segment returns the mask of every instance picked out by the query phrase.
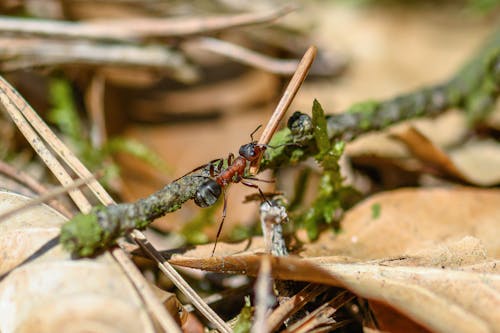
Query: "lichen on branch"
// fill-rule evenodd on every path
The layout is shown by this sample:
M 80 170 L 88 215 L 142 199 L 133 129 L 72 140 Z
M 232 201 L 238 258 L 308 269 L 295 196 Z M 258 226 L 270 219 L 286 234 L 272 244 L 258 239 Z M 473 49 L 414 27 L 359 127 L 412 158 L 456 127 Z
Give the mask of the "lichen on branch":
M 402 94 L 390 99 L 380 101 L 372 100 L 354 104 L 344 112 L 327 116 L 327 131 L 329 140 L 337 140 L 350 141 L 365 133 L 381 130 L 403 121 L 420 117 L 434 117 L 450 109 L 455 108 L 463 110 L 472 124 L 480 121 L 493 110 L 500 91 L 500 31 L 497 31 L 481 50 L 450 79 L 432 86 L 421 88 L 411 92 Z M 318 153 L 318 149 L 314 142 L 314 132 L 307 115 L 300 113 L 295 113 L 290 119 L 287 128 L 277 133 L 271 142 L 270 146 L 280 146 L 277 150 L 270 149 L 265 153 L 260 169 L 270 168 L 275 169 L 283 165 L 292 165 Z

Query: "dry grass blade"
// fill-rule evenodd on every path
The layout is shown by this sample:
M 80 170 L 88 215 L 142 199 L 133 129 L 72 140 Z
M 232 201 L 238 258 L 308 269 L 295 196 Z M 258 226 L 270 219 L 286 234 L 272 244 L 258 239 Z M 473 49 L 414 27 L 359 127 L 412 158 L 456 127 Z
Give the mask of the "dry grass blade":
M 201 17 L 161 19 L 120 19 L 115 21 L 109 20 L 102 22 L 83 23 L 15 18 L 5 17 L 0 17 L 0 31 L 4 33 L 43 36 L 65 38 L 126 40 L 149 37 L 185 36 L 200 33 L 207 33 L 232 28 L 270 22 L 294 10 L 295 6 L 287 6 L 267 12 L 207 17 Z
M 181 332 L 180 328 L 172 317 L 167 311 L 163 305 L 159 300 L 147 282 L 142 275 L 140 271 L 130 259 L 126 253 L 121 248 L 117 248 L 112 251 L 112 256 L 116 259 L 127 275 L 133 282 L 138 291 L 143 297 L 146 303 L 165 332 Z
M 354 298 L 355 296 L 344 290 L 330 301 L 322 305 L 305 317 L 299 321 L 287 328 L 284 332 L 291 333 L 304 333 L 309 332 L 315 329 L 320 329 L 324 326 L 331 328 L 332 324 L 335 328 L 348 322 L 343 322 L 337 323 L 332 317 L 338 309 Z
M 147 252 L 158 264 L 160 268 L 186 295 L 191 301 L 200 311 L 208 316 L 207 318 L 220 330 L 224 332 L 229 332 L 226 324 L 210 308 L 182 278 L 163 258 L 159 252 L 147 241 L 145 236 L 139 231 L 135 230 L 132 234 L 133 239 L 143 248 L 148 248 Z M 87 177 L 92 175 L 71 151 L 65 146 L 26 102 L 3 79 L 3 82 L 13 96 L 17 97 L 16 101 L 22 106 L 23 114 L 26 118 L 47 141 L 50 144 L 54 151 L 58 153 L 72 169 L 76 173 L 81 177 Z M 111 252 L 134 283 L 139 291 L 141 291 L 145 301 L 158 318 L 164 318 L 159 320 L 167 320 L 166 327 L 171 327 L 173 320 L 158 301 L 154 294 L 148 286 L 144 286 L 145 282 L 139 271 L 121 249 L 115 249 Z M 93 193 L 103 204 L 108 205 L 114 203 L 111 197 L 97 181 L 92 181 L 89 186 Z M 56 158 L 47 150 L 50 161 L 56 165 L 60 165 Z M 86 211 L 90 210 L 90 205 L 86 199 L 82 195 L 85 205 L 85 209 L 80 210 Z M 18 120 L 22 126 L 32 128 L 27 122 L 21 120 L 22 116 Z M 59 170 L 62 176 L 70 177 L 62 167 Z M 33 131 L 33 137 L 35 141 L 41 141 Z
M 291 297 L 282 303 L 269 315 L 267 320 L 267 324 L 271 332 L 272 332 L 278 329 L 286 319 L 301 309 L 308 302 L 329 288 L 328 286 L 320 285 L 309 284 L 300 291 L 295 295 Z
M 294 59 L 279 59 L 270 57 L 243 47 L 226 41 L 210 37 L 201 37 L 189 42 L 189 44 L 207 51 L 222 55 L 235 61 L 239 62 L 273 73 L 284 75 L 293 74 L 297 68 L 299 61 Z
M 94 147 L 101 147 L 107 140 L 106 126 L 104 102 L 105 88 L 105 76 L 101 73 L 97 72 L 93 77 L 85 95 L 85 100 L 91 124 L 90 135 L 90 139 Z
M 166 46 L 160 45 L 106 44 L 92 41 L 72 40 L 53 40 L 41 38 L 17 38 L 1 37 L 0 42 L 0 57 L 2 61 L 0 68 L 4 71 L 12 71 L 35 67 L 71 64 L 94 64 L 114 66 L 129 66 L 145 68 L 153 68 L 159 70 L 168 70 L 172 76 L 182 81 L 191 82 L 197 78 L 197 73 L 194 67 L 190 65 L 182 54 Z
M 258 142 L 265 145 L 269 143 L 279 124 L 293 100 L 300 87 L 305 79 L 315 57 L 318 49 L 314 46 L 311 46 L 305 53 L 300 62 L 295 72 L 283 94 L 264 130 Z M 251 168 L 249 173 L 253 174 L 257 173 L 259 168 L 260 157 L 255 164 Z
M 29 187 L 30 189 L 39 194 L 44 194 L 49 193 L 47 189 L 35 179 L 28 174 L 16 169 L 8 164 L 0 160 L 0 173 L 1 173 Z M 48 204 L 53 208 L 68 218 L 72 215 L 71 214 L 68 209 L 57 200 L 48 200 Z
M 20 212 L 25 209 L 41 204 L 53 199 L 62 194 L 64 194 L 72 190 L 83 186 L 87 184 L 96 178 L 93 175 L 92 177 L 85 179 L 79 179 L 75 181 L 71 184 L 67 186 L 63 186 L 53 190 L 32 200 L 27 204 L 23 204 L 22 206 L 13 208 L 13 209 L 4 212 L 0 214 L 0 222 Z
M 90 178 L 92 175 L 65 145 L 61 142 L 36 113 L 26 102 L 4 79 L 0 77 L 0 101 L 23 134 L 50 169 L 62 184 L 67 186 L 73 182 L 70 176 L 59 162 L 47 148 L 40 137 L 43 137 L 47 142 L 72 168 L 81 178 Z M 178 326 L 159 301 L 149 287 L 138 269 L 121 249 L 115 249 L 112 253 L 114 257 L 121 266 L 136 288 L 153 314 L 155 315 L 165 331 L 179 331 Z M 89 211 L 91 206 L 88 201 L 79 190 L 72 190 L 69 193 L 79 208 L 83 211 Z M 113 202 L 111 198 L 98 182 L 94 180 L 88 186 L 92 189 L 94 193 L 101 201 L 105 200 L 109 203 Z M 32 126 L 36 129 L 40 136 L 33 130 Z
M 33 116 L 35 112 L 26 102 L 7 82 L 3 77 L 0 77 L 0 100 L 4 108 L 19 129 L 33 148 L 63 186 L 69 186 L 74 180 L 69 176 L 64 168 L 45 145 L 40 137 L 45 138 L 49 143 L 55 135 L 47 127 L 47 131 L 39 132 L 40 136 L 34 131 L 35 123 L 43 122 L 39 117 Z M 86 211 L 90 210 L 91 205 L 79 190 L 76 189 L 69 192 L 69 194 L 81 211 Z M 88 174 L 79 176 L 85 178 L 92 176 L 90 172 Z M 25 116 L 30 113 L 30 117 Z M 48 132 L 52 133 L 51 136 Z
M 169 277 L 176 286 L 207 319 L 220 331 L 226 333 L 230 333 L 232 330 L 203 300 L 189 285 L 180 275 L 164 258 L 152 245 L 145 237 L 143 234 L 136 230 L 134 230 L 132 234 L 143 251 L 157 263 L 160 270 L 168 277 Z
M 255 309 L 254 320 L 250 333 L 261 333 L 270 332 L 270 328 L 266 319 L 267 312 L 274 303 L 274 297 L 272 294 L 272 287 L 271 266 L 269 257 L 265 256 L 262 259 L 257 280 L 255 284 Z

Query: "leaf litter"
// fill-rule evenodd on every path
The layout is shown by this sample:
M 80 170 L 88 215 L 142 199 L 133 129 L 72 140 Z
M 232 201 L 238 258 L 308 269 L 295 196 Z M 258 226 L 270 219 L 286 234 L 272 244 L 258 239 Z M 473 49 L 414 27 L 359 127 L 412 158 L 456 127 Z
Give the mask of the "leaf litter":
M 498 308 L 498 241 L 495 237 L 497 233 L 497 191 L 465 188 L 438 189 L 401 190 L 373 196 L 350 211 L 342 222 L 342 230 L 339 234 L 323 233 L 315 243 L 305 245 L 298 254 L 304 259 L 290 258 L 275 258 L 271 260 L 274 275 L 279 278 L 314 282 L 347 288 L 359 296 L 387 304 L 426 327 L 439 332 L 469 332 L 496 331 L 495 322 L 500 322 L 494 309 Z M 255 275 L 260 267 L 262 242 L 258 237 L 247 242 L 220 246 L 218 252 L 233 256 L 222 258 L 209 258 L 211 247 L 200 246 L 182 256 L 174 256 L 172 262 L 224 272 L 234 272 Z M 234 117 L 239 125 L 227 125 L 241 133 L 240 124 L 247 122 L 245 117 Z M 7 239 L 21 239 L 30 245 L 29 232 L 21 232 L 20 236 Z M 387 89 L 365 79 L 367 86 L 387 93 Z M 472 168 L 479 176 L 490 175 L 488 171 L 479 170 L 480 163 Z M 371 72 L 359 67 L 364 80 Z M 354 90 L 349 93 L 359 99 L 361 95 Z M 418 73 L 426 75 L 433 70 L 422 71 L 420 67 Z M 372 77 L 388 77 L 385 72 Z M 334 96 L 350 96 L 333 91 Z M 213 146 L 219 146 L 220 139 L 213 142 Z M 308 108 L 312 98 L 306 96 Z M 478 159 L 474 156 L 467 161 L 474 162 Z M 442 168 L 441 172 L 450 172 L 449 168 Z M 345 23 L 345 19 L 331 21 Z M 332 90 L 328 87 L 328 96 L 332 95 Z M 430 162 L 436 163 L 436 158 L 431 158 Z M 226 139 L 228 146 L 234 144 Z M 25 258 L 19 254 L 18 261 Z M 9 267 L 19 264 L 14 261 Z
M 500 191 L 469 188 L 431 189 L 422 188 L 397 190 L 372 196 L 349 211 L 342 221 L 342 232 L 337 235 L 326 231 L 316 242 L 305 245 L 299 257 L 272 257 L 272 274 L 277 279 L 305 281 L 346 288 L 359 296 L 388 305 L 413 321 L 435 332 L 494 332 L 498 330 L 500 298 L 500 281 L 498 256 L 500 252 L 500 241 L 497 235 Z M 211 271 L 256 275 L 261 259 L 258 249 L 240 252 L 228 252 L 222 257 L 206 258 L 204 247 L 200 246 L 196 250 L 172 257 L 171 263 Z M 374 217 L 371 210 L 374 204 L 380 204 L 380 216 Z

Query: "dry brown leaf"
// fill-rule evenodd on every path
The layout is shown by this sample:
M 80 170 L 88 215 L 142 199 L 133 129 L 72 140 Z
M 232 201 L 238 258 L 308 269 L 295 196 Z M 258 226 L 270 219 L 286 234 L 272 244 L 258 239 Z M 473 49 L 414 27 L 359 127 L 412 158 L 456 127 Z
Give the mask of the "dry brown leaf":
M 396 309 L 404 315 L 434 332 L 499 332 L 497 325 L 500 320 L 500 314 L 496 309 L 500 308 L 500 275 L 492 273 L 479 273 L 455 269 L 420 266 L 387 266 L 383 262 L 339 264 L 329 257 L 323 257 L 302 259 L 291 257 L 272 257 L 273 276 L 278 279 L 306 281 L 344 287 L 362 297 L 384 303 Z M 235 255 L 227 257 L 195 258 L 179 257 L 172 259 L 170 263 L 201 269 L 222 272 L 256 275 L 260 264 L 261 256 L 255 255 Z M 498 261 L 488 260 L 492 267 L 497 265 Z
M 420 325 L 433 332 L 499 332 L 500 312 L 496 309 L 500 308 L 500 263 L 497 259 L 500 253 L 500 241 L 497 233 L 500 191 L 469 188 L 437 189 L 404 189 L 376 195 L 353 208 L 344 218 L 342 231 L 339 235 L 325 234 L 315 243 L 308 245 L 301 254 L 307 258 L 273 258 L 273 275 L 278 279 L 306 281 L 344 287 L 360 296 L 389 306 L 378 320 L 383 331 L 394 332 L 401 331 L 404 320 L 396 326 L 385 318 L 391 318 L 390 309 L 394 309 L 418 324 L 406 326 L 408 332 L 418 332 Z M 240 244 L 239 252 L 230 256 L 206 258 L 203 248 L 174 257 L 171 262 L 175 264 L 214 271 L 256 275 L 261 257 L 254 253 L 259 249 L 243 252 Z M 379 205 L 380 215 L 374 214 L 374 205 Z M 229 254 L 230 250 L 226 248 L 222 253 Z
M 54 332 L 68 331 L 131 332 L 154 332 L 154 327 L 144 305 L 127 277 L 109 253 L 92 260 L 87 259 L 75 261 L 57 243 L 59 228 L 65 219 L 47 206 L 36 206 L 0 223 L 0 251 L 2 259 L 0 269 L 3 278 L 0 282 L 0 332 Z M 29 199 L 19 195 L 7 192 L 0 192 L 0 212 L 26 203 Z
M 414 157 L 445 174 L 459 179 L 468 182 L 465 176 L 461 173 L 443 150 L 442 150 L 416 128 L 411 126 L 404 130 L 393 134 L 392 137 L 397 139 L 405 144 Z
M 404 130 L 391 135 L 405 144 L 414 157 L 425 163 L 426 165 L 436 169 L 445 175 L 453 177 L 467 183 L 484 186 L 490 186 L 500 183 L 500 145 L 496 142 L 492 140 L 476 141 L 471 142 L 449 153 L 445 152 L 427 137 L 414 127 L 410 127 Z

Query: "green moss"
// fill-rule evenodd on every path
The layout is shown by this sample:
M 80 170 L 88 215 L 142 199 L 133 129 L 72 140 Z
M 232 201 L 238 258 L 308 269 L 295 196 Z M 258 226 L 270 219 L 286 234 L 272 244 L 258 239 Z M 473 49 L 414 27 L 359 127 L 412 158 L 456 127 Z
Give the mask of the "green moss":
M 319 152 L 315 156 L 316 161 L 321 164 L 324 170 L 317 192 L 318 194 L 311 206 L 299 219 L 302 223 L 306 230 L 310 239 L 314 239 L 318 236 L 321 225 L 326 224 L 331 224 L 335 221 L 336 213 L 342 206 L 341 200 L 343 188 L 342 179 L 340 172 L 339 160 L 345 148 L 345 142 L 336 140 L 330 141 L 327 134 L 327 126 L 325 114 L 319 102 L 316 99 L 313 104 L 312 113 L 312 119 L 314 135 L 317 148 Z
M 60 236 L 60 242 L 64 249 L 78 256 L 85 257 L 94 254 L 96 251 L 104 246 L 104 240 L 106 236 L 102 228 L 98 223 L 96 215 L 91 213 L 92 214 L 78 214 L 62 226 Z
M 347 111 L 348 113 L 355 114 L 359 115 L 359 127 L 362 129 L 366 129 L 370 128 L 373 121 L 374 115 L 380 106 L 379 102 L 371 100 L 358 103 L 351 106 Z

